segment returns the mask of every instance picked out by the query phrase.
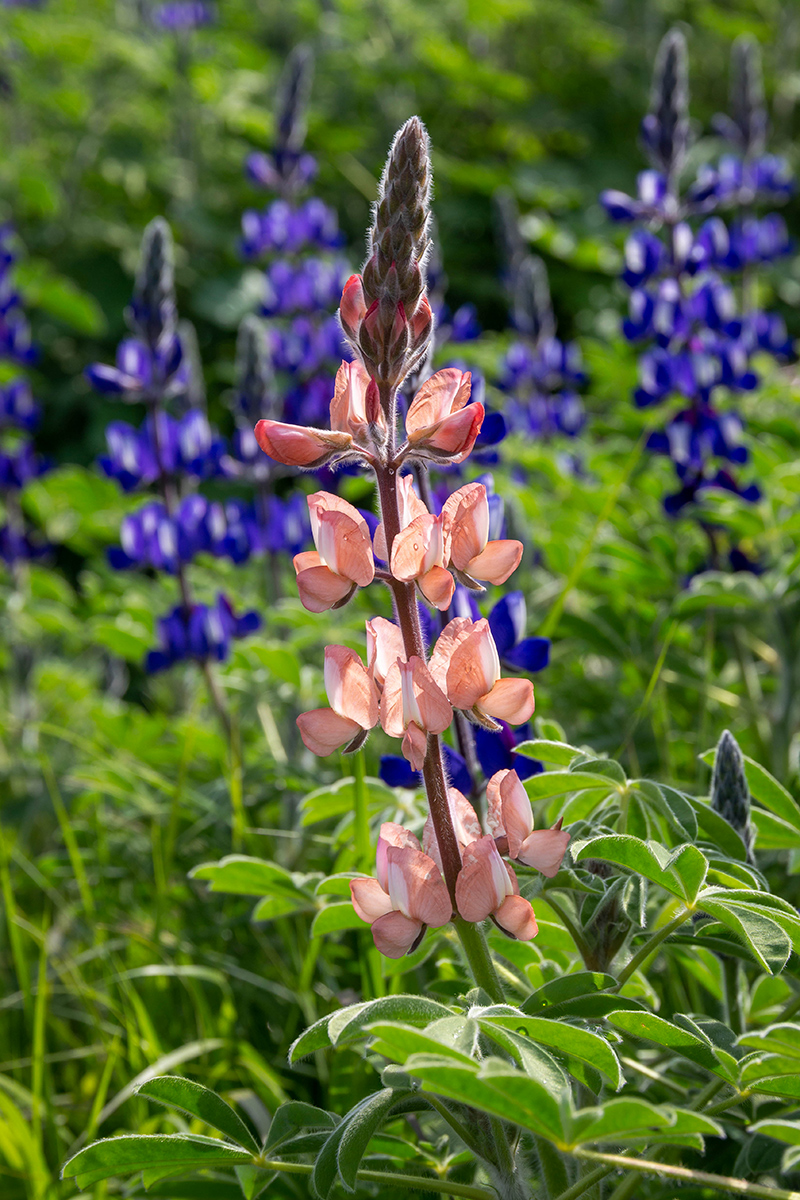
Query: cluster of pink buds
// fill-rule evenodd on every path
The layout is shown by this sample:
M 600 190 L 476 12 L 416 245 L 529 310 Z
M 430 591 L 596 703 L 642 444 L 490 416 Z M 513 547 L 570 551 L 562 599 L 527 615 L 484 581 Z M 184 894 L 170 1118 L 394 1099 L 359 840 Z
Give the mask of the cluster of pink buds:
M 524 942 L 536 936 L 537 925 L 530 902 L 521 897 L 515 871 L 502 857 L 503 853 L 550 876 L 556 875 L 570 836 L 558 828 L 534 831 L 531 805 L 521 781 L 514 771 L 501 771 L 488 784 L 490 835 L 484 835 L 475 810 L 459 790 L 448 788 L 448 804 L 463 863 L 454 888 L 457 915 L 473 923 L 489 918 L 508 935 Z M 449 922 L 453 914 L 433 822 L 429 817 L 423 832 L 422 847 L 413 833 L 396 823 L 383 823 L 378 841 L 376 878 L 354 878 L 350 885 L 353 904 L 359 917 L 371 925 L 375 945 L 385 956 L 396 959 L 416 949 L 428 927 L 437 928 Z
M 476 592 L 505 582 L 521 562 L 523 547 L 517 540 L 489 540 L 490 514 L 486 488 L 476 481 L 461 487 L 434 513 L 415 490 L 413 471 L 422 479 L 428 463 L 446 467 L 466 461 L 484 421 L 484 406 L 471 400 L 471 374 L 452 367 L 424 377 L 433 326 L 423 270 L 428 247 L 430 174 L 427 133 L 415 117 L 397 135 L 382 179 L 363 272 L 346 283 L 339 314 L 344 335 L 356 358 L 338 370 L 327 431 L 262 419 L 254 432 L 261 448 L 279 463 L 307 469 L 358 461 L 375 474 L 381 520 L 372 539 L 364 516 L 343 498 L 321 491 L 308 497 L 315 549 L 294 557 L 298 588 L 303 605 L 314 613 L 339 608 L 375 579 L 389 587 L 396 621 L 378 617 L 367 621 L 367 663 L 343 645 L 326 648 L 324 678 L 329 706 L 301 714 L 297 721 L 305 746 L 318 756 L 358 750 L 374 726 L 401 740 L 403 756 L 423 776 L 430 814 L 422 848 L 411 833 L 396 825 L 384 825 L 379 839 L 377 880 L 355 879 L 352 899 L 359 914 L 372 925 L 376 946 L 389 956 L 398 957 L 415 945 L 427 926 L 442 926 L 455 916 L 476 923 L 490 917 L 510 935 L 527 940 L 537 932 L 530 904 L 521 898 L 513 870 L 503 862 L 502 852 L 551 874 L 560 863 L 569 836 L 558 829 L 535 832 L 528 797 L 513 772 L 494 777 L 489 786 L 489 835 L 483 832 L 475 812 L 461 794 L 447 787 L 440 737 L 459 714 L 491 731 L 528 721 L 535 707 L 531 681 L 501 677 L 499 655 L 487 620 L 449 619 L 431 650 L 425 645 L 416 596 L 446 614 L 458 582 Z M 404 438 L 398 431 L 398 388 L 416 372 L 424 379 L 407 408 Z

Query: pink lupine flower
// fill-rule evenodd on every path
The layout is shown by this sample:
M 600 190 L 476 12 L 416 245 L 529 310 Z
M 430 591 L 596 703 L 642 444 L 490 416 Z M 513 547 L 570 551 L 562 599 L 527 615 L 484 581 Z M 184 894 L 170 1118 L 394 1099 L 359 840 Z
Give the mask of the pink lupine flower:
M 420 388 L 411 404 L 406 417 L 406 428 L 410 448 L 441 461 L 461 464 L 471 452 L 485 416 L 483 405 L 479 403 L 468 405 L 471 387 L 471 375 L 456 368 L 446 368 L 435 373 Z
M 361 363 L 357 361 L 350 362 L 342 361 L 336 375 L 334 396 L 330 405 L 330 417 L 332 430 L 350 434 L 357 443 L 367 440 L 370 422 L 384 432 L 386 427 L 385 418 L 379 403 L 374 403 L 378 393 L 377 386 Z
M 514 725 L 526 722 L 534 711 L 533 685 L 529 680 L 500 677 L 500 664 L 497 650 L 487 619 L 472 622 L 469 618 L 456 618 L 445 627 L 434 648 L 430 662 L 431 674 L 452 705 L 462 710 L 476 722 L 497 730 L 497 720 Z
M 317 550 L 298 553 L 293 559 L 301 601 L 309 611 L 318 612 L 340 607 L 349 600 L 357 587 L 367 586 L 374 577 L 374 563 L 368 526 L 359 511 L 340 497 L 324 492 L 319 492 L 307 497 L 313 538 Z
M 427 927 L 440 928 L 452 918 L 452 904 L 438 866 L 430 857 L 421 851 L 418 840 L 410 831 L 394 823 L 384 823 L 381 828 L 377 850 L 377 879 L 355 879 L 350 882 L 352 903 L 358 916 L 372 926 L 373 939 L 378 950 L 388 958 L 400 958 L 417 947 Z
M 403 582 L 415 581 L 424 598 L 441 611 L 446 610 L 451 603 L 455 588 L 455 582 L 451 574 L 446 568 L 450 553 L 450 541 L 447 522 L 443 515 L 437 516 L 427 513 L 412 520 L 394 539 L 390 564 L 392 575 Z
M 487 823 L 501 850 L 502 840 L 506 840 L 510 857 L 538 870 L 547 877 L 555 877 L 560 867 L 571 836 L 561 829 L 561 820 L 551 829 L 535 830 L 531 804 L 522 782 L 515 771 L 507 769 L 493 775 L 487 785 Z
M 517 940 L 528 941 L 537 935 L 538 928 L 530 902 L 520 897 L 515 872 L 502 859 L 493 838 L 487 835 L 469 844 L 462 853 L 463 864 L 456 883 L 456 905 L 461 916 L 469 922 L 479 922 L 491 915 L 497 924 Z
M 443 507 L 442 514 L 450 529 L 450 563 L 466 584 L 477 580 L 500 584 L 504 583 L 518 566 L 523 552 L 523 544 L 516 540 L 488 540 L 490 521 L 489 506 L 485 485 L 478 483 L 471 483 L 459 489 L 450 496 Z
M 285 465 L 312 469 L 324 465 L 335 455 L 345 453 L 352 448 L 353 440 L 349 432 L 324 430 L 263 419 L 255 425 L 254 434 L 260 448 L 275 461 Z
M 381 617 L 376 617 L 366 621 L 367 664 L 370 674 L 380 694 L 383 687 L 388 670 L 399 659 L 405 660 L 405 650 L 401 630 L 396 624 Z
M 483 833 L 479 819 L 472 805 L 457 788 L 448 787 L 448 806 L 453 827 L 459 847 L 462 852 L 468 845 L 482 837 Z M 429 812 L 423 832 L 423 849 L 442 868 L 441 858 L 432 818 Z
M 410 474 L 397 478 L 398 505 L 400 520 L 400 530 L 405 529 L 416 518 L 429 515 L 426 506 L 417 495 L 413 485 L 413 478 Z M 374 537 L 374 548 L 375 556 L 384 561 L 388 561 L 389 556 L 383 522 L 379 522 Z
M 343 746 L 350 746 L 354 749 L 362 744 L 367 732 L 377 724 L 379 716 L 378 695 L 371 677 L 359 656 L 349 648 L 335 645 L 325 648 L 324 677 L 325 687 L 330 706 L 301 714 L 296 720 L 303 742 L 314 754 L 324 757 Z
M 452 709 L 446 697 L 434 681 L 426 664 L 418 656 L 411 656 L 406 663 L 398 659 L 387 671 L 380 703 L 380 719 L 383 729 L 389 736 L 402 738 L 402 753 L 416 771 L 422 770 L 427 750 L 427 733 L 439 734 L 448 728 L 452 720 Z
M 364 297 L 362 277 L 356 274 L 351 276 L 345 283 L 341 298 L 339 314 L 342 325 L 346 333 L 355 338 L 367 311 Z

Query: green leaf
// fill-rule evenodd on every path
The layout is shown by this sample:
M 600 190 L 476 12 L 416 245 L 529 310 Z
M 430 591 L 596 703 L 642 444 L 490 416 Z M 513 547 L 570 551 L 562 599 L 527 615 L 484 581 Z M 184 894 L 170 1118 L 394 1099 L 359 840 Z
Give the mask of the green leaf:
M 633 1037 L 652 1042 L 673 1054 L 677 1054 L 710 1071 L 720 1074 L 731 1081 L 737 1074 L 718 1059 L 709 1041 L 652 1013 L 645 1012 L 617 1011 L 609 1014 L 607 1020 L 614 1027 Z
M 637 793 L 657 812 L 662 816 L 683 841 L 697 841 L 698 822 L 691 804 L 682 794 L 674 789 L 646 780 L 638 780 L 631 783 L 631 790 Z
M 794 1146 L 800 1146 L 800 1122 L 771 1118 L 767 1118 L 753 1124 L 747 1131 L 752 1134 L 758 1133 L 762 1135 L 774 1138 L 779 1141 Z
M 251 1131 L 234 1110 L 220 1097 L 197 1082 L 177 1076 L 160 1076 L 146 1081 L 136 1089 L 137 1093 L 168 1107 L 176 1108 L 187 1114 L 198 1118 L 238 1144 L 257 1154 L 261 1151 L 259 1144 Z
M 264 1193 L 266 1189 L 276 1178 L 278 1173 L 274 1171 L 269 1171 L 254 1165 L 236 1165 L 235 1170 L 241 1191 L 246 1200 L 256 1200 Z
M 760 909 L 750 908 L 727 899 L 710 898 L 703 896 L 700 902 L 702 909 L 734 932 L 747 946 L 758 963 L 771 975 L 782 970 L 791 952 L 792 946 L 790 938 L 777 922 Z
M 528 997 L 523 1006 L 523 1012 L 534 1013 L 551 1005 L 573 998 L 599 992 L 616 986 L 617 981 L 614 976 L 598 972 L 583 971 L 561 976 L 550 981 L 535 991 Z
M 685 1145 L 702 1148 L 702 1135 L 725 1136 L 722 1127 L 710 1118 L 695 1112 L 652 1103 L 643 1099 L 626 1097 L 612 1099 L 595 1108 L 582 1110 L 575 1114 L 572 1125 L 570 1144 L 577 1145 L 601 1142 L 644 1141 L 649 1143 Z
M 336 1161 L 339 1175 L 346 1189 L 352 1192 L 356 1189 L 357 1172 L 372 1137 L 379 1129 L 389 1114 L 394 1104 L 410 1092 L 396 1092 L 390 1089 L 376 1094 L 360 1105 L 346 1119 L 346 1126 L 338 1143 Z
M 354 1191 L 357 1171 L 371 1137 L 380 1127 L 394 1104 L 407 1093 L 385 1089 L 365 1098 L 348 1113 L 328 1137 L 317 1157 L 310 1183 L 314 1194 L 324 1200 L 328 1197 L 339 1175 L 348 1191 Z
M 759 850 L 770 850 L 797 849 L 800 845 L 800 832 L 795 826 L 775 815 L 762 809 L 751 808 L 751 817 L 756 835 L 756 845 Z
M 694 845 L 686 844 L 670 852 L 656 842 L 643 840 L 626 834 L 599 835 L 574 844 L 572 850 L 575 862 L 590 858 L 600 858 L 642 875 L 688 903 L 693 904 L 705 878 L 707 867 L 707 859 Z
M 356 929 L 367 931 L 369 927 L 356 913 L 351 902 L 329 904 L 318 911 L 311 926 L 311 935 L 317 937 L 347 930 Z
M 597 775 L 621 786 L 627 785 L 627 777 L 622 767 L 616 760 L 604 758 L 584 758 L 576 764 L 576 770 L 573 774 L 579 772 Z
M 740 1045 L 770 1053 L 776 1053 L 795 1057 L 800 1059 L 800 1025 L 789 1022 L 781 1022 L 762 1029 L 748 1032 L 740 1036 L 738 1040 Z
M 79 1189 L 108 1178 L 156 1167 L 173 1168 L 178 1171 L 216 1166 L 231 1166 L 252 1161 L 251 1154 L 218 1139 L 181 1133 L 168 1135 L 154 1134 L 128 1134 L 100 1140 L 87 1146 L 67 1161 L 62 1169 L 62 1178 L 75 1178 Z
M 353 811 L 354 803 L 354 781 L 352 777 L 346 777 L 329 786 L 318 789 L 306 795 L 301 802 L 300 807 L 302 813 L 301 824 L 307 826 L 347 815 Z M 378 812 L 392 807 L 395 800 L 394 792 L 379 779 L 367 777 L 364 783 L 367 795 L 368 808 L 370 812 Z
M 371 1023 L 366 1031 L 377 1040 L 371 1045 L 374 1052 L 395 1060 L 402 1065 L 413 1054 L 423 1053 L 445 1055 L 464 1062 L 472 1062 L 472 1055 L 460 1047 L 459 1043 L 476 1044 L 478 1029 L 477 1023 L 466 1016 L 455 1016 L 451 1015 L 423 1029 L 395 1022 L 379 1021 Z
M 266 860 L 240 855 L 228 855 L 218 862 L 199 864 L 189 872 L 189 878 L 209 880 L 209 891 L 252 896 L 272 895 L 277 889 L 295 894 L 299 890 L 291 873 L 277 864 Z
M 525 741 L 515 746 L 515 752 L 536 759 L 552 764 L 567 766 L 576 758 L 581 756 L 582 751 L 564 742 L 552 741 L 540 738 Z
M 602 789 L 616 792 L 620 789 L 617 783 L 592 773 L 577 771 L 555 771 L 534 775 L 524 781 L 525 789 L 532 802 L 591 790 L 598 791 Z
M 440 1017 L 448 1017 L 453 1015 L 451 1010 L 438 1002 L 414 995 L 398 994 L 346 1007 L 317 1021 L 298 1037 L 289 1049 L 289 1062 L 293 1064 L 303 1057 L 320 1049 L 339 1044 L 346 1044 L 363 1035 L 365 1026 L 376 1020 L 399 1021 L 405 1024 L 421 1027 Z
M 563 1136 L 561 1101 L 567 1095 L 563 1089 L 556 1089 L 513 1068 L 504 1060 L 488 1059 L 483 1064 L 462 1064 L 440 1055 L 414 1055 L 404 1064 L 407 1073 L 422 1082 L 423 1090 L 449 1098 L 510 1121 L 552 1140 L 560 1140 Z
M 617 1056 L 603 1037 L 582 1028 L 559 1021 L 526 1015 L 518 1011 L 514 1014 L 496 1013 L 490 1008 L 474 1012 L 482 1028 L 489 1028 L 496 1024 L 531 1038 L 535 1042 L 574 1057 L 594 1068 L 607 1078 L 616 1090 L 623 1085 L 624 1079 Z
M 747 856 L 747 850 L 740 836 L 727 821 L 707 804 L 690 796 L 689 800 L 694 810 L 700 834 L 710 841 L 729 857 L 745 863 Z
M 326 1111 L 301 1101 L 289 1101 L 279 1106 L 272 1119 L 265 1144 L 265 1152 L 272 1152 L 289 1138 L 294 1137 L 299 1130 L 330 1130 L 338 1124 L 338 1119 Z

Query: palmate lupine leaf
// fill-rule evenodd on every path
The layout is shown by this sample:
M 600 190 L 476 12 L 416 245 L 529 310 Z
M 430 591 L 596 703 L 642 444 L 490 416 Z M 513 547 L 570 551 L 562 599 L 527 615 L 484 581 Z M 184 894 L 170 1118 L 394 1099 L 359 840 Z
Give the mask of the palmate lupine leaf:
M 339 1178 L 348 1191 L 355 1191 L 357 1172 L 370 1140 L 387 1118 L 395 1105 L 411 1093 L 406 1090 L 395 1090 L 387 1088 L 364 1099 L 350 1111 L 328 1137 L 317 1157 L 311 1179 L 313 1193 L 322 1200 L 326 1200 Z
M 251 1162 L 253 1156 L 249 1151 L 218 1139 L 181 1133 L 168 1135 L 154 1134 L 126 1134 L 101 1140 L 84 1148 L 66 1162 L 62 1170 L 62 1178 L 75 1179 L 78 1188 L 84 1189 L 101 1180 L 151 1169 L 180 1172 L 210 1167 L 227 1167 Z
M 256 1154 L 260 1153 L 260 1146 L 250 1129 L 232 1108 L 217 1094 L 194 1081 L 177 1076 L 161 1076 L 147 1081 L 138 1087 L 136 1093 L 165 1106 L 175 1108 L 202 1121 L 223 1134 L 236 1144 L 246 1147 Z
M 426 998 L 413 995 L 394 995 L 375 1000 L 352 1005 L 321 1018 L 296 1039 L 289 1051 L 289 1062 L 293 1063 L 317 1050 L 354 1041 L 362 1034 L 365 1026 L 376 1020 L 397 1020 L 411 1025 L 424 1026 L 439 1017 L 452 1016 L 452 1011 L 444 1005 Z
M 624 834 L 612 834 L 584 840 L 573 846 L 573 856 L 576 862 L 598 858 L 636 872 L 688 903 L 694 903 L 705 878 L 707 867 L 707 859 L 695 845 L 686 844 L 671 852 L 657 843 Z

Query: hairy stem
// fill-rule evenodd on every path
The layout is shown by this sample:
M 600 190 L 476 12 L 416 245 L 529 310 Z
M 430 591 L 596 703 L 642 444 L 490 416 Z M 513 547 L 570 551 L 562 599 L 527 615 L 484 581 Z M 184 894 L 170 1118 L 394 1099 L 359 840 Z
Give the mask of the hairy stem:
M 670 1178 L 706 1186 L 720 1192 L 754 1197 L 758 1200 L 800 1200 L 800 1192 L 761 1185 L 750 1181 L 659 1162 L 655 1160 L 647 1160 L 577 1148 L 572 1153 L 577 1157 L 591 1161 L 606 1164 L 612 1168 L 665 1175 Z
M 641 965 L 658 947 L 666 939 L 686 921 L 691 915 L 691 911 L 687 909 L 681 911 L 678 915 L 660 929 L 650 938 L 645 943 L 634 955 L 619 974 L 617 988 L 622 987 Z
M 357 1179 L 364 1182 L 375 1182 L 387 1188 L 394 1187 L 426 1192 L 434 1192 L 447 1196 L 461 1197 L 465 1200 L 497 1200 L 496 1193 L 493 1189 L 457 1183 L 425 1176 L 414 1176 L 385 1171 L 358 1170 Z M 311 1175 L 314 1169 L 311 1164 L 273 1160 L 262 1160 L 255 1163 L 265 1171 L 275 1171 L 300 1175 Z

